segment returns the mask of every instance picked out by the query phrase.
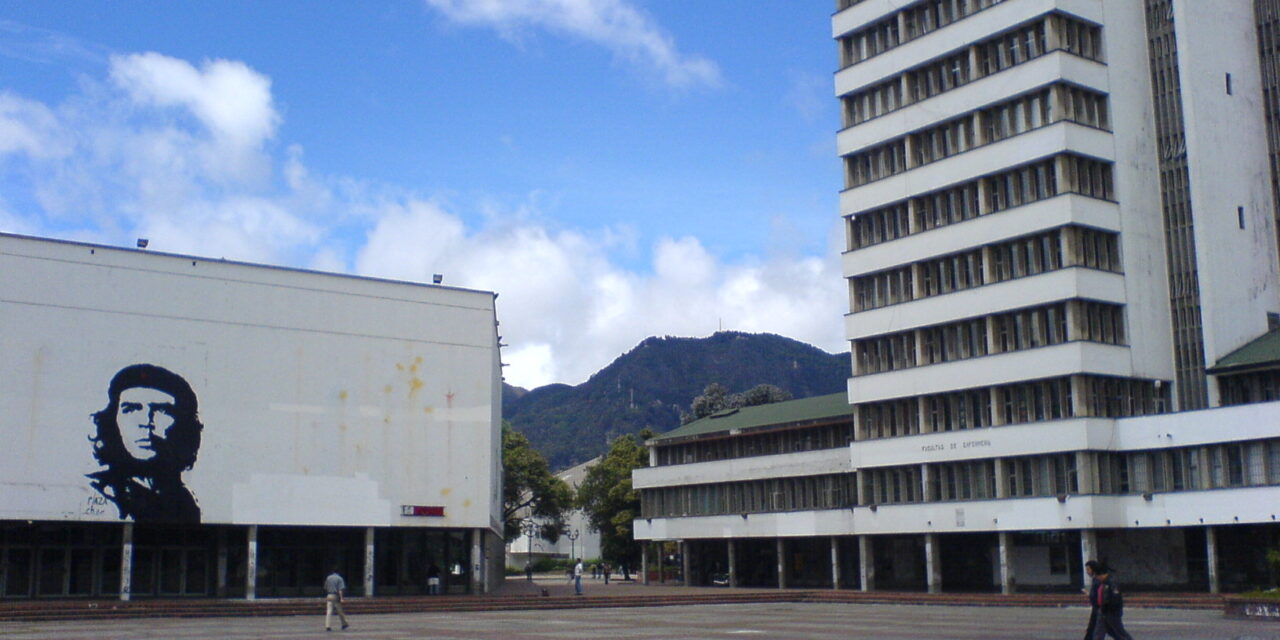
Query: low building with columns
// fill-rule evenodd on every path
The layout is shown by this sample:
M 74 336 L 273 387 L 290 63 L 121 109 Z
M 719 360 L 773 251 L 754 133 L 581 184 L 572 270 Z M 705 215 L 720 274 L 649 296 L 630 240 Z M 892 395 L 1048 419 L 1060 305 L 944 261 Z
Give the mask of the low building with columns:
M 722 412 L 650 440 L 651 467 L 633 472 L 633 484 L 641 493 L 642 517 L 635 521 L 636 538 L 645 541 L 647 569 L 661 560 L 655 542 L 679 542 L 681 572 L 691 585 L 941 591 L 1076 591 L 1085 584 L 1084 561 L 1103 558 L 1133 590 L 1240 590 L 1268 584 L 1265 551 L 1280 546 L 1280 426 L 1280 402 L 1261 402 L 1197 411 L 1121 419 L 1087 417 L 1038 426 L 1021 425 L 864 441 L 856 440 L 854 414 L 844 393 Z M 1255 380 L 1263 366 L 1270 373 L 1270 398 L 1280 393 L 1280 332 L 1272 332 L 1249 360 Z M 1224 374 L 1228 387 L 1249 382 Z
M 494 293 L 445 286 L 376 279 L 0 234 L 0 437 L 0 597 L 293 597 L 321 595 L 324 576 L 336 566 L 356 597 L 427 593 L 427 574 L 435 565 L 446 593 L 480 593 L 497 584 L 502 575 L 500 429 L 501 381 Z

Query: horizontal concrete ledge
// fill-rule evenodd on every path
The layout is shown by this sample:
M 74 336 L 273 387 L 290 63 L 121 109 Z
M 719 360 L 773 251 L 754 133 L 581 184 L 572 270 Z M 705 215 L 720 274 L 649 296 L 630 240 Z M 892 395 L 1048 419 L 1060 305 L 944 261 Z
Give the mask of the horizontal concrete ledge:
M 733 589 L 718 587 L 647 587 L 636 585 L 627 594 L 571 596 L 462 596 L 349 598 L 343 606 L 351 616 L 391 613 L 408 613 L 677 606 L 777 602 L 801 603 L 900 604 L 959 606 L 1084 607 L 1083 596 L 1075 594 L 934 594 L 907 592 L 812 589 L 805 590 Z M 324 601 L 315 597 L 249 601 L 239 600 L 149 600 L 124 602 L 113 600 L 49 600 L 0 603 L 0 621 L 56 621 L 134 618 L 175 618 L 322 615 Z M 1222 596 L 1209 594 L 1146 594 L 1129 592 L 1125 604 L 1130 607 L 1189 609 L 1224 609 L 1228 600 Z

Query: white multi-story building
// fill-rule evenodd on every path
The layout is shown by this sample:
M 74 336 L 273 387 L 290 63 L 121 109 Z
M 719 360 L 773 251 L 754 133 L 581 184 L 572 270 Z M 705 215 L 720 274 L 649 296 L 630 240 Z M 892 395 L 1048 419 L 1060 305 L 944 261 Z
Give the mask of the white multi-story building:
M 1280 545 L 1280 403 L 1280 333 L 1280 268 L 1277 264 L 1277 188 L 1280 2 L 1165 0 L 841 0 L 832 21 L 841 67 L 834 77 L 845 123 L 837 138 L 845 182 L 840 201 L 848 233 L 843 272 L 849 283 L 850 312 L 845 319 L 854 364 L 848 391 L 854 437 L 846 469 L 856 486 L 838 526 L 778 530 L 779 584 L 796 577 L 866 588 L 1067 588 L 1080 583 L 1082 560 L 1100 556 L 1140 588 L 1231 588 L 1266 582 L 1262 551 Z M 638 520 L 639 538 L 694 540 L 759 536 L 745 515 L 715 534 L 697 518 Z M 830 545 L 830 572 L 791 568 L 787 559 L 813 558 L 812 545 Z M 685 471 L 681 482 L 698 485 L 732 465 L 705 461 L 706 473 Z M 637 472 L 636 486 L 665 489 L 663 469 Z M 785 468 L 792 454 L 758 459 L 756 468 Z M 654 441 L 655 461 L 680 438 Z

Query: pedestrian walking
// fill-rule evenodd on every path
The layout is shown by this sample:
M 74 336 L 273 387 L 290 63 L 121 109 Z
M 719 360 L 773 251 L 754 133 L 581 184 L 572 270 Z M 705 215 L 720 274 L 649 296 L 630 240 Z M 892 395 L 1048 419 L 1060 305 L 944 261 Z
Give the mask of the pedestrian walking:
M 575 589 L 575 594 L 579 596 L 583 595 L 582 581 L 583 565 L 581 558 L 578 558 L 572 572 Z
M 1125 630 L 1122 620 L 1123 612 L 1123 597 L 1120 589 L 1106 565 L 1096 560 L 1090 560 L 1085 564 L 1086 572 L 1093 580 L 1087 591 L 1091 609 L 1091 617 L 1083 640 L 1104 640 L 1108 635 L 1118 640 L 1133 640 L 1132 636 Z
M 324 582 L 325 597 L 326 603 L 325 626 L 326 631 L 332 631 L 331 622 L 332 614 L 336 611 L 341 622 L 341 628 L 346 631 L 349 627 L 343 608 L 344 595 L 346 588 L 345 581 L 335 566 Z

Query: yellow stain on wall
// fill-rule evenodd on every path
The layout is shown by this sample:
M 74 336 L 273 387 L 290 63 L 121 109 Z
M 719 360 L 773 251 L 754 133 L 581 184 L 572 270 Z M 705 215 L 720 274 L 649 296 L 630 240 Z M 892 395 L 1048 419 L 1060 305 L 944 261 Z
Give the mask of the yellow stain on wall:
M 400 363 L 396 363 L 395 366 L 398 371 L 402 371 L 406 370 L 404 365 Z
M 423 409 L 425 414 L 432 414 L 434 411 L 434 407 L 428 406 Z
M 338 396 L 341 401 L 346 401 L 348 398 L 348 392 L 345 390 L 340 390 Z
M 384 393 L 389 394 L 393 392 L 393 388 L 391 384 L 386 384 L 383 389 Z
M 452 488 L 445 487 L 447 488 L 442 488 L 440 491 L 440 495 L 443 496 L 447 496 L 452 493 Z
M 410 386 L 410 395 L 413 396 L 424 386 L 424 382 L 420 379 L 414 376 L 410 381 L 409 388 Z
M 462 503 L 463 508 L 467 508 L 471 506 L 473 502 L 469 499 L 465 500 L 464 499 L 463 505 Z

